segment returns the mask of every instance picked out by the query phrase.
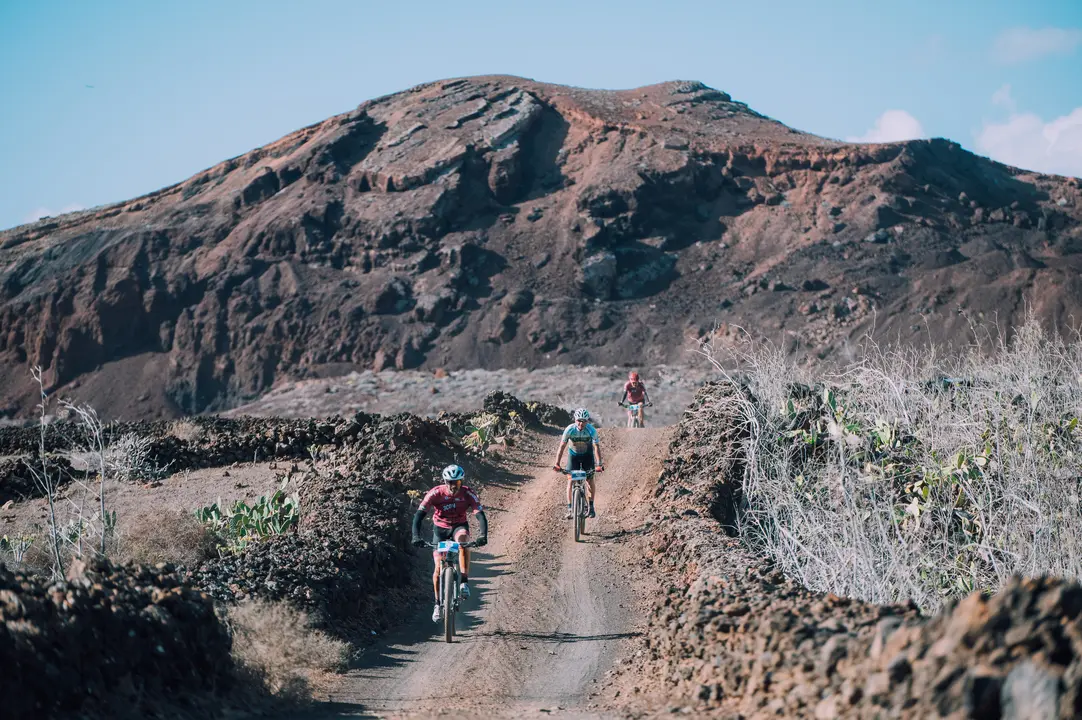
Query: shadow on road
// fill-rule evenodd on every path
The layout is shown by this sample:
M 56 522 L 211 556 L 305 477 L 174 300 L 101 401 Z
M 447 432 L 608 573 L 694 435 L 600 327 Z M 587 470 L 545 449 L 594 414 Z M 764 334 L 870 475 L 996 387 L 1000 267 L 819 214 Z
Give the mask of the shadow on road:
M 566 643 L 615 640 L 639 637 L 643 633 L 636 631 L 617 633 L 583 635 L 579 634 L 562 632 L 544 633 L 522 632 L 496 630 L 491 632 L 477 633 L 475 637 L 493 637 L 545 643 Z
M 647 535 L 653 528 L 652 524 L 648 523 L 634 528 L 623 528 L 607 532 L 591 532 L 588 525 L 587 532 L 582 541 L 589 544 L 597 544 L 622 543 L 637 537 L 641 537 Z
M 332 718 L 354 718 L 364 720 L 375 720 L 386 717 L 382 714 L 375 714 L 366 710 L 364 705 L 356 703 L 325 701 L 319 703 L 305 711 L 299 712 L 295 711 L 269 716 L 274 720 L 328 720 Z
M 418 617 L 411 623 L 387 635 L 384 642 L 366 648 L 353 664 L 352 675 L 359 678 L 371 678 L 384 676 L 388 668 L 394 668 L 411 662 L 420 651 L 417 646 L 430 642 L 444 642 L 442 622 L 432 622 L 430 615 L 432 604 L 427 602 L 420 608 Z M 514 573 L 509 569 L 509 563 L 501 561 L 503 556 L 490 556 L 475 550 L 471 562 L 469 584 L 473 593 L 470 599 L 463 602 L 456 621 L 456 643 L 467 642 L 473 634 L 471 630 L 482 623 L 484 611 L 491 600 L 489 589 L 496 576 Z M 426 588 L 430 586 L 426 577 Z

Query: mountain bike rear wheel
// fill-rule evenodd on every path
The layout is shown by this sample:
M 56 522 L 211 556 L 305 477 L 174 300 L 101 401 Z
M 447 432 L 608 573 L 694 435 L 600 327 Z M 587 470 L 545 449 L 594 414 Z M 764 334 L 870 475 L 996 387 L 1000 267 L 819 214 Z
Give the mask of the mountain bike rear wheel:
M 454 605 L 455 583 L 454 572 L 452 568 L 448 567 L 442 571 L 441 582 L 441 592 L 444 616 L 445 641 L 451 644 L 455 631 L 455 617 Z

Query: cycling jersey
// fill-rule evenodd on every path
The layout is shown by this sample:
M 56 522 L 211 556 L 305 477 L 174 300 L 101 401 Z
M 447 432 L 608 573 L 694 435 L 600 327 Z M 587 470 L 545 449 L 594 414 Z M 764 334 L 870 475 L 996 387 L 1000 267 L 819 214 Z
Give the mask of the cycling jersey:
M 629 381 L 625 383 L 624 389 L 625 395 L 632 404 L 638 404 L 643 402 L 645 398 L 645 385 L 641 381 L 635 385 Z
M 568 443 L 568 450 L 571 455 L 588 454 L 592 454 L 594 444 L 598 439 L 597 432 L 593 425 L 586 423 L 583 429 L 579 431 L 577 424 L 573 423 L 564 430 L 562 437 L 562 442 Z
M 464 485 L 459 489 L 457 493 L 451 494 L 445 485 L 439 485 L 431 489 L 425 496 L 420 505 L 421 510 L 433 509 L 433 524 L 438 527 L 449 528 L 458 525 L 466 525 L 471 509 L 475 514 L 483 509 L 478 497 L 470 488 Z

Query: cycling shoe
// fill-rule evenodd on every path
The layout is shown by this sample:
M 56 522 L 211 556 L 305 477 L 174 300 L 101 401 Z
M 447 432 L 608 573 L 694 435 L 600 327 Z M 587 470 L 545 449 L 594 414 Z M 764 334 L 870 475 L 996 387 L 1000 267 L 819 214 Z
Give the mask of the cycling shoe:
M 471 592 L 468 584 L 462 584 L 460 587 L 460 595 L 462 599 L 469 599 L 471 595 Z

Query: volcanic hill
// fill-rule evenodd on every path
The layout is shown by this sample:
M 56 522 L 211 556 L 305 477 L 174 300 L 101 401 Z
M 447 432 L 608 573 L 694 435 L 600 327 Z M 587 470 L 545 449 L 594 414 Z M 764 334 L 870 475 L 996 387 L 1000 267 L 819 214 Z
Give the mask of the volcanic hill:
M 827 358 L 864 333 L 890 341 L 962 340 L 972 316 L 1016 324 L 1027 307 L 1049 322 L 1068 323 L 1081 304 L 1082 196 L 1078 180 L 1023 172 L 969 153 L 946 139 L 860 146 L 797 132 L 698 82 L 671 82 L 625 91 L 586 90 L 499 76 L 438 81 L 375 100 L 197 174 L 186 181 L 130 201 L 40 221 L 0 233 L 0 414 L 25 415 L 38 400 L 27 367 L 41 365 L 48 388 L 94 403 L 104 414 L 132 419 L 223 409 L 260 394 L 280 379 L 335 374 L 361 368 L 491 368 L 577 364 L 678 362 L 717 322 L 785 342 L 788 351 Z

